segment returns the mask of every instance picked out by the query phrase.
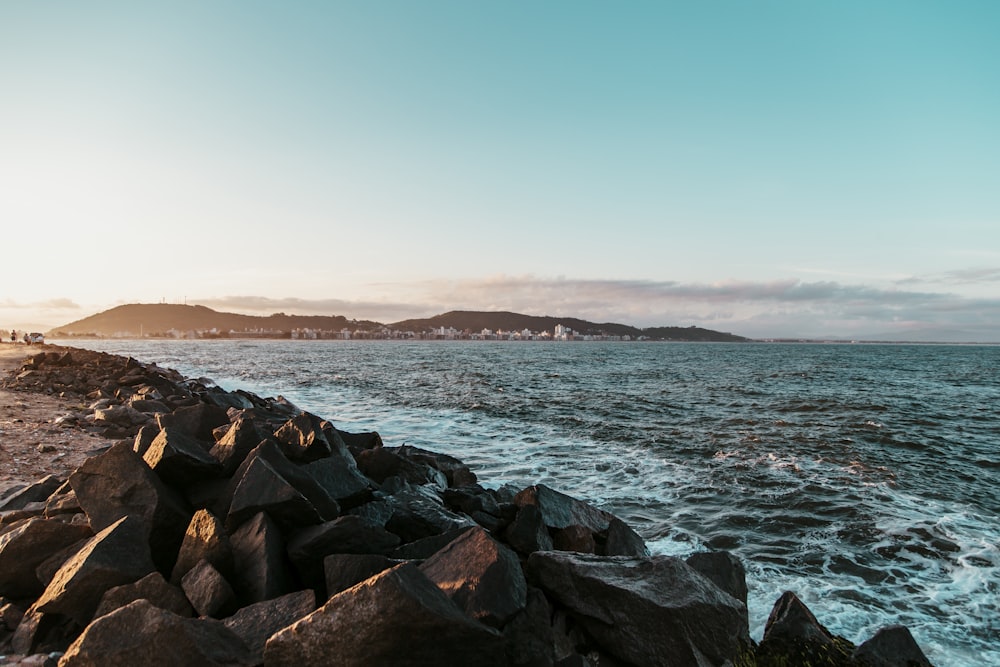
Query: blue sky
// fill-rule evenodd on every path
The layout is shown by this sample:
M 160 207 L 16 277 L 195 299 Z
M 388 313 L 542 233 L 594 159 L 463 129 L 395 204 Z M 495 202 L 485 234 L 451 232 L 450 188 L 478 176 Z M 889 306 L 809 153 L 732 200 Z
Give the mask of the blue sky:
M 320 313 L 389 321 L 458 309 L 495 309 L 648 325 L 696 325 L 754 336 L 862 336 L 1000 341 L 1000 3 L 914 2 L 169 2 L 10 2 L 0 4 L 0 219 L 6 229 L 0 326 L 56 326 L 124 302 L 187 301 L 229 311 Z

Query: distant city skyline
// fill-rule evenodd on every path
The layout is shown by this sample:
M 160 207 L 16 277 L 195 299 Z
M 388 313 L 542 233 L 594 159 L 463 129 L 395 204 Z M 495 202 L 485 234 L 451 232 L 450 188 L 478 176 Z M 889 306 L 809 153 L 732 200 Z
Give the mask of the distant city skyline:
M 5 242 L 0 259 L 0 327 L 48 329 L 124 303 L 188 302 L 230 312 L 322 314 L 390 322 L 456 310 L 495 310 L 648 326 L 697 326 L 752 337 L 841 337 L 1000 342 L 1000 80 L 999 5 L 992 2 L 636 2 L 470 3 L 455 1 L 355 3 L 57 2 L 0 4 L 0 214 Z

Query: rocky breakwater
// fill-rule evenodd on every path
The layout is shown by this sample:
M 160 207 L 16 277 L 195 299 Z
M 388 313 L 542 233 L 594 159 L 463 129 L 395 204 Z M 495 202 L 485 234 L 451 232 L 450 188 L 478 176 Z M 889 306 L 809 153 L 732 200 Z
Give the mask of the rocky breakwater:
M 231 391 L 132 359 L 65 348 L 35 356 L 5 382 L 7 388 L 77 396 L 92 406 L 77 417 L 81 428 L 99 429 L 115 441 L 63 480 L 48 478 L 8 492 L 0 502 L 0 653 L 16 653 L 37 664 L 122 666 L 127 665 L 694 665 L 928 665 L 906 628 L 888 628 L 858 648 L 828 632 L 791 592 L 780 596 L 759 646 L 749 639 L 744 569 L 737 559 L 724 552 L 694 554 L 688 559 L 649 555 L 641 537 L 613 515 L 545 486 L 486 489 L 459 459 L 407 446 L 385 447 L 377 433 L 348 433 L 284 400 Z

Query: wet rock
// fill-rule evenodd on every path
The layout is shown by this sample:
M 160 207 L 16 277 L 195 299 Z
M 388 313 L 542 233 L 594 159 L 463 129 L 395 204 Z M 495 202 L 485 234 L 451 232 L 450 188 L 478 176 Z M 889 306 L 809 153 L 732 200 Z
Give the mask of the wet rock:
M 833 635 L 822 625 L 794 593 L 786 591 L 774 605 L 767 621 L 762 640 L 756 651 L 757 661 L 762 664 L 806 664 L 835 667 L 851 665 L 854 646 L 844 639 Z
M 445 507 L 440 499 L 415 489 L 405 489 L 390 497 L 393 509 L 392 515 L 386 524 L 386 529 L 396 534 L 405 542 L 411 542 L 422 538 L 441 534 L 451 530 L 476 526 L 475 522 L 468 517 L 452 512 Z
M 316 611 L 272 636 L 267 642 L 264 653 L 264 666 L 295 665 L 302 667 L 328 665 L 332 654 L 340 665 L 504 665 L 503 643 L 499 633 L 469 618 L 413 565 L 407 563 L 388 570 L 336 595 Z
M 479 526 L 464 532 L 457 538 L 420 565 L 420 570 L 454 602 L 471 617 L 495 628 L 500 628 L 526 604 L 527 585 L 517 556 L 512 550 L 493 539 Z
M 541 511 L 534 505 L 525 505 L 518 511 L 514 520 L 507 528 L 505 532 L 505 538 L 510 545 L 523 555 L 528 555 L 536 551 L 549 551 L 554 549 L 554 544 L 542 517 Z
M 198 665 L 204 667 L 254 665 L 256 661 L 241 639 L 221 622 L 213 619 L 199 619 L 185 618 L 159 608 L 144 600 L 138 600 L 92 622 L 68 649 L 60 662 L 61 667 L 133 667 L 138 664 L 147 667 L 173 667 L 179 665 Z
M 584 526 L 572 525 L 556 531 L 552 537 L 554 550 L 584 553 L 595 553 L 597 545 L 592 531 Z
M 745 569 L 742 562 L 735 556 L 728 552 L 700 552 L 688 557 L 685 562 L 714 583 L 721 589 L 741 602 L 746 606 L 748 593 Z
M 932 667 L 930 663 L 906 627 L 901 625 L 895 625 L 882 628 L 870 639 L 859 646 L 853 654 L 854 661 L 865 667 Z
M 505 653 L 508 664 L 512 666 L 548 667 L 554 664 L 555 640 L 552 624 L 553 609 L 542 591 L 533 587 L 527 587 L 526 604 L 504 627 Z
M 403 445 L 396 450 L 398 455 L 405 459 L 423 464 L 444 474 L 447 482 L 447 487 L 462 487 L 476 484 L 478 480 L 476 476 L 467 465 L 457 458 L 444 454 L 430 451 L 408 445 Z
M 395 477 L 415 485 L 431 484 L 442 490 L 447 488 L 447 478 L 443 473 L 425 464 L 409 460 L 399 455 L 395 448 L 380 447 L 372 449 L 362 450 L 355 456 L 359 470 L 366 476 L 379 484 L 383 484 L 388 480 Z
M 312 477 L 327 493 L 331 497 L 343 506 L 352 507 L 368 500 L 371 496 L 371 482 L 359 470 L 353 458 L 348 454 L 343 454 L 336 450 L 330 456 L 313 461 L 301 468 Z
M 734 660 L 749 642 L 747 608 L 680 560 L 664 556 L 646 558 L 597 556 L 562 552 L 535 552 L 528 558 L 527 569 L 529 580 L 570 613 L 603 650 L 620 660 L 636 665 L 682 664 L 686 665 L 719 664 Z

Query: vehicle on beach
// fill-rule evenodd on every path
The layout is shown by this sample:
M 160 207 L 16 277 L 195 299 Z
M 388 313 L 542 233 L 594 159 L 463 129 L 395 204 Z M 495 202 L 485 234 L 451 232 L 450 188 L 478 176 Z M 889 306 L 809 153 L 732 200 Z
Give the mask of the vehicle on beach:
M 41 344 L 45 342 L 43 334 L 38 332 L 34 332 L 27 334 L 27 342 L 30 344 Z

